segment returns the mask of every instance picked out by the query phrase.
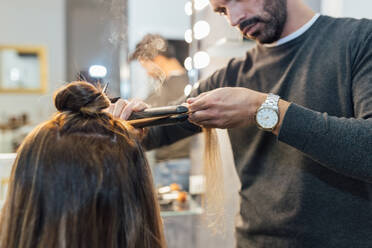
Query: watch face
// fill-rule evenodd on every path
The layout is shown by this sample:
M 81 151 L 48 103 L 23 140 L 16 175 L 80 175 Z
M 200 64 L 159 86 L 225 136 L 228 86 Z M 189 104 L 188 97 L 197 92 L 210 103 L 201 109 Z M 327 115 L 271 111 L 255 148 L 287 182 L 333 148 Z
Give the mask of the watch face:
M 275 127 L 278 122 L 278 115 L 276 111 L 270 108 L 264 108 L 260 110 L 259 110 L 256 116 L 256 120 L 257 122 L 262 128 L 267 129 L 271 129 Z

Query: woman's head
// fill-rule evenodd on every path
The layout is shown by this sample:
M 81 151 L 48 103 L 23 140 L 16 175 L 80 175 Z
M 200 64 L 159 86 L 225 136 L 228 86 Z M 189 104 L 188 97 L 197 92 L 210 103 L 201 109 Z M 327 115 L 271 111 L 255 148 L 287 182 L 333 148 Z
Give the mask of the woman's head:
M 59 111 L 53 119 L 37 127 L 25 140 L 19 149 L 12 173 L 8 195 L 1 217 L 0 233 L 1 247 L 109 247 L 164 247 L 164 243 L 158 207 L 152 183 L 150 170 L 140 146 L 125 126 L 101 110 L 108 107 L 110 102 L 105 95 L 92 85 L 82 82 L 74 82 L 59 90 L 55 96 L 55 105 Z

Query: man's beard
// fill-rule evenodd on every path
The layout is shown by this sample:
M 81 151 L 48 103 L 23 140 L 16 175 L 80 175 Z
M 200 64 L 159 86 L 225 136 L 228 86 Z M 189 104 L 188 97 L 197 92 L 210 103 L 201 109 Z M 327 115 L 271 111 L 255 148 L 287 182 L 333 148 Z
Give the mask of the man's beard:
M 260 29 L 254 32 L 251 36 L 247 36 L 247 38 L 255 40 L 263 44 L 272 43 L 280 39 L 287 19 L 287 0 L 265 0 L 263 9 L 264 13 L 261 15 L 255 16 L 240 23 L 239 28 L 242 32 L 247 26 L 258 24 L 262 24 Z

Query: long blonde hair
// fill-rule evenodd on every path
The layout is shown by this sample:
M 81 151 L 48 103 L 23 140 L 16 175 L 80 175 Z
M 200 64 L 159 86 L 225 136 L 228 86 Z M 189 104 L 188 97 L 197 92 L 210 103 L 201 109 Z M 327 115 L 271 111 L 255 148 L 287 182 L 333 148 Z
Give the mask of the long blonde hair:
M 209 226 L 214 233 L 224 233 L 225 229 L 225 224 L 224 207 L 225 201 L 224 182 L 224 178 L 221 157 L 217 133 L 215 129 L 207 128 L 203 128 L 205 146 L 204 144 L 204 158 L 203 165 L 206 185 L 205 190 L 205 196 L 203 205 L 205 209 L 205 216 Z

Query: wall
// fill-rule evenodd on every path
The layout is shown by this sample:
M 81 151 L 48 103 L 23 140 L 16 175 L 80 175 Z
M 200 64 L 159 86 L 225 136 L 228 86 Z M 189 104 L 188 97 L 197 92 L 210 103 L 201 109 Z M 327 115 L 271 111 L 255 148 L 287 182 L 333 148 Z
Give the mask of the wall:
M 368 0 L 352 0 L 354 1 L 346 0 L 323 0 L 322 3 L 322 13 L 325 14 L 337 17 L 343 17 L 366 18 L 372 18 L 372 11 L 371 13 L 372 5 L 372 1 Z
M 48 78 L 49 88 L 47 94 L 43 95 L 31 94 L 0 94 L 0 118 L 2 121 L 12 114 L 17 114 L 25 112 L 30 113 L 31 120 L 35 123 L 47 119 L 54 110 L 52 103 L 52 92 L 65 81 L 65 5 L 64 0 L 31 0 L 0 0 L 0 28 L 1 32 L 0 39 L 0 44 L 25 45 L 43 45 L 47 47 L 49 65 Z
M 67 79 L 70 81 L 75 80 L 79 71 L 88 71 L 89 67 L 96 64 L 105 66 L 108 71 L 107 76 L 102 80 L 105 82 L 110 82 L 109 90 L 111 94 L 116 96 L 120 95 L 120 71 L 119 66 L 121 45 L 126 45 L 126 21 L 125 17 L 127 9 L 125 0 L 67 0 Z
M 372 18 L 372 10 L 371 12 L 372 6 L 372 1 L 368 0 L 356 0 L 350 1 L 343 0 L 343 16 L 349 17 L 360 18 Z
M 316 12 L 320 12 L 321 8 L 322 0 L 304 0 L 305 3 L 309 6 Z

